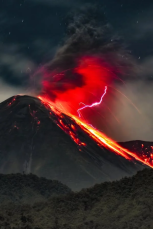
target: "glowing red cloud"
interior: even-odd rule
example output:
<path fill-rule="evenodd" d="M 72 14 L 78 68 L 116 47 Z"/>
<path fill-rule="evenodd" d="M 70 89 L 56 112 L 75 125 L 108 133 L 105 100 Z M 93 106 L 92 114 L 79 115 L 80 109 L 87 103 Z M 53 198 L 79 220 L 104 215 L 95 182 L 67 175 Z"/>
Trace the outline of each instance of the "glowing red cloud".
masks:
<path fill-rule="evenodd" d="M 51 72 L 46 71 L 43 76 L 42 83 L 43 87 L 42 92 L 43 97 L 52 100 L 54 99 L 55 104 L 59 107 L 64 111 L 72 113 L 76 115 L 77 111 L 80 107 L 79 106 L 80 102 L 87 104 L 91 104 L 97 100 L 101 97 L 101 93 L 104 89 L 107 84 L 109 86 L 116 77 L 115 70 L 110 66 L 103 60 L 97 57 L 82 57 L 77 62 L 76 67 L 70 70 L 66 70 L 59 73 L 55 71 Z M 67 75 L 67 71 L 71 71 L 68 76 Z M 78 77 L 76 80 L 76 76 Z M 74 77 L 75 74 L 75 79 Z"/>

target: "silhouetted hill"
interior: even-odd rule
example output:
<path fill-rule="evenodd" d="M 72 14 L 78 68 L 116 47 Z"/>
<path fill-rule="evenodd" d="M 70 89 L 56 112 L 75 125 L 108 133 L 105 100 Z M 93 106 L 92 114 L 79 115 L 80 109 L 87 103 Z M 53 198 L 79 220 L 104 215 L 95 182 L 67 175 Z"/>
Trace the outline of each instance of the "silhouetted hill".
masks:
<path fill-rule="evenodd" d="M 106 181 L 110 181 L 119 179 L 125 176 L 129 176 L 146 167 L 135 160 L 128 160 L 110 151 L 104 147 L 100 147 L 72 118 L 62 113 L 59 117 L 38 99 L 30 96 L 19 96 L 19 95 L 10 98 L 0 104 L 0 173 L 8 174 L 11 173 L 32 173 L 53 180 L 58 180 L 67 185 L 74 190 L 78 190 Z M 85 144 L 78 145 L 73 141 L 68 133 L 73 137 L 79 140 Z M 66 133 L 59 127 L 64 122 Z"/>
<path fill-rule="evenodd" d="M 18 203 L 28 203 L 30 204 L 35 202 L 42 201 L 46 200 L 52 196 L 66 194 L 71 192 L 70 188 L 69 188 L 58 181 L 54 180 L 48 180 L 45 178 L 40 178 L 35 175 L 31 174 L 27 175 L 17 174 L 10 174 L 6 175 L 0 174 L 0 204 L 5 204 L 9 202 Z"/>
<path fill-rule="evenodd" d="M 8 225 L 8 228 L 27 228 L 31 229 L 35 228 L 40 229 L 117 229 L 153 229 L 153 169 L 146 169 L 139 172 L 134 176 L 129 178 L 123 178 L 122 180 L 114 182 L 107 182 L 100 184 L 98 184 L 91 188 L 83 190 L 77 193 L 70 193 L 64 196 L 54 197 L 47 202 L 37 203 L 32 206 L 30 205 L 22 205 L 24 206 L 12 205 L 2 206 L 0 210 L 0 225 Z"/>

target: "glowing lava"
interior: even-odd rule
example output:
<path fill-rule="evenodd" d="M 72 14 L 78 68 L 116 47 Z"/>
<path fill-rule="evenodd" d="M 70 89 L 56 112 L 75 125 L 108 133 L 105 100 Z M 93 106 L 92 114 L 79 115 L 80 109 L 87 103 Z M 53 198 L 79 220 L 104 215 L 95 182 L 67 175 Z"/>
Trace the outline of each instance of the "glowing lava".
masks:
<path fill-rule="evenodd" d="M 75 128 L 73 128 L 73 133 L 71 130 L 67 130 L 68 128 L 63 122 L 61 119 L 62 115 L 63 114 L 64 114 L 70 117 L 69 118 L 74 120 L 80 127 L 83 130 L 95 141 L 97 142 L 97 144 L 108 149 L 113 152 L 129 160 L 134 160 L 134 159 L 144 164 L 153 168 L 153 159 L 151 155 L 144 158 L 143 156 L 139 156 L 135 153 L 128 150 L 122 147 L 112 140 L 106 136 L 101 132 L 88 124 L 79 117 L 76 117 L 76 116 L 69 113 L 66 113 L 62 111 L 58 108 L 49 100 L 39 96 L 38 98 L 46 105 L 50 107 L 51 111 L 55 113 L 59 118 L 61 120 L 60 123 L 59 127 L 68 134 L 69 134 L 72 139 L 80 146 L 86 144 L 81 142 L 80 141 L 76 132 L 75 133 Z"/>
<path fill-rule="evenodd" d="M 101 98 L 99 102 L 92 103 L 91 105 L 86 105 L 81 108 L 80 107 L 77 111 L 80 118 L 81 116 L 80 111 L 86 108 L 92 108 L 93 107 L 101 104 L 104 97 L 107 91 L 107 86 L 105 86 L 105 89 L 103 95 L 102 94 Z"/>

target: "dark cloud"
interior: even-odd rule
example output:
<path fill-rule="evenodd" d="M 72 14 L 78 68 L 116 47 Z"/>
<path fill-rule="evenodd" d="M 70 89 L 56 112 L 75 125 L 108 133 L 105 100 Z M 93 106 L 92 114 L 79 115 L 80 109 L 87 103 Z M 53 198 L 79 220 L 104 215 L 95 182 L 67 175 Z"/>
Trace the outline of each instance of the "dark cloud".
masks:
<path fill-rule="evenodd" d="M 9 82 L 10 79 L 11 81 L 11 77 L 15 77 L 13 78 L 16 79 L 16 84 L 17 82 L 18 81 L 21 85 L 21 81 L 22 83 L 24 77 L 25 77 L 32 72 L 35 68 L 35 63 L 24 55 L 20 50 L 20 46 L 14 44 L 10 45 L 6 45 L 2 43 L 0 43 L 0 51 L 1 49 L 0 56 L 0 74 L 5 76 L 4 79 Z M 11 72 L 11 75 L 6 78 L 5 74 L 5 70 L 6 68 L 8 72 Z"/>
<path fill-rule="evenodd" d="M 57 14 L 57 11 L 58 7 L 53 7 L 49 6 L 40 4 L 34 4 L 33 1 L 19 1 L 16 4 L 10 0 L 6 2 L 4 0 L 0 10 L 0 73 L 2 80 L 10 85 L 22 87 L 24 86 L 28 86 L 30 76 L 35 68 L 37 68 L 41 62 L 45 61 L 48 58 L 52 57 L 58 44 L 57 40 L 61 37 L 57 25 L 61 27 L 60 23 L 64 14 L 61 9 Z M 59 17 L 58 13 L 62 12 Z"/>
<path fill-rule="evenodd" d="M 80 4 L 80 1 L 66 0 L 57 0 L 59 1 L 55 0 L 29 0 L 37 3 L 41 3 L 46 4 L 52 6 L 57 6 L 64 7 L 62 6 L 69 7 L 74 6 L 75 4 L 75 6 Z"/>
<path fill-rule="evenodd" d="M 129 57 L 128 53 L 122 43 L 121 39 L 114 35 L 112 31 L 110 26 L 105 19 L 102 9 L 98 10 L 97 6 L 93 7 L 94 6 L 88 6 L 80 8 L 81 10 L 72 13 L 73 15 L 69 22 L 67 30 L 67 37 L 64 43 L 57 51 L 54 59 L 51 64 L 53 67 L 58 59 L 61 63 L 62 58 L 64 62 L 65 57 L 70 57 L 69 60 L 75 59 L 77 56 L 84 55 L 89 55 L 93 54 L 105 56 L 105 57 L 109 54 L 113 54 L 122 62 L 127 62 L 128 57 Z M 111 55 L 108 56 L 111 57 Z"/>

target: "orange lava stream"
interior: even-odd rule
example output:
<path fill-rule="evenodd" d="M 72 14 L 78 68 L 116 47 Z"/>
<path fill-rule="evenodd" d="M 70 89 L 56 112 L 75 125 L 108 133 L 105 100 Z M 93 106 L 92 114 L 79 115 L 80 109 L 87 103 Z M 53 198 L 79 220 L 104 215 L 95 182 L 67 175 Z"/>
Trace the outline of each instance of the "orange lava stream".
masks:
<path fill-rule="evenodd" d="M 142 158 L 137 155 L 137 154 L 130 151 L 124 148 L 119 145 L 114 141 L 98 130 L 94 128 L 88 124 L 83 120 L 82 119 L 64 111 L 64 112 L 62 111 L 58 108 L 52 102 L 47 99 L 43 97 L 39 96 L 38 98 L 45 104 L 49 106 L 51 110 L 55 112 L 58 116 L 59 115 L 59 111 L 64 114 L 70 117 L 87 133 L 88 133 L 88 135 L 98 143 L 108 149 L 125 158 L 128 160 L 130 160 L 134 159 L 152 168 L 153 168 L 153 163 L 151 158 Z M 77 143 L 76 140 L 75 142 Z M 71 139 L 73 139 L 74 137 Z"/>

